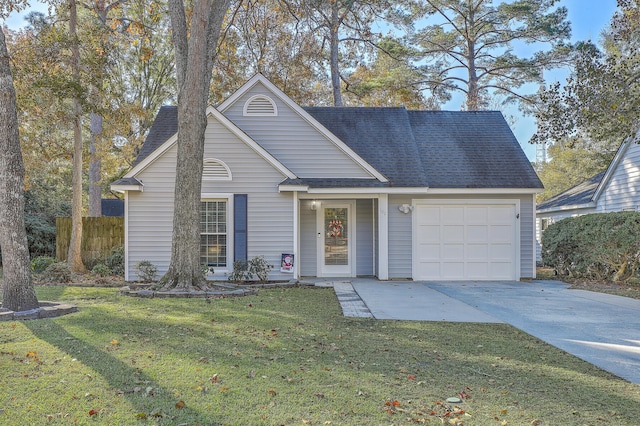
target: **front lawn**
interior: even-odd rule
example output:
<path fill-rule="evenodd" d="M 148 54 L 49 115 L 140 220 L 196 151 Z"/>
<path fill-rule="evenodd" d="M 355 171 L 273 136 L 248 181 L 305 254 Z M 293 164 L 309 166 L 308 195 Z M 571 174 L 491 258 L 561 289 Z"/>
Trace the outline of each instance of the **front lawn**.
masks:
<path fill-rule="evenodd" d="M 39 299 L 74 302 L 81 311 L 57 319 L 0 323 L 0 424 L 227 425 L 397 425 L 419 424 L 512 425 L 634 425 L 640 418 L 640 386 L 626 382 L 507 325 L 415 322 L 344 318 L 332 289 L 304 288 L 260 290 L 257 296 L 209 300 L 199 299 L 141 299 L 119 296 L 116 289 L 51 286 L 37 288 Z M 454 396 L 463 402 L 446 402 Z"/>

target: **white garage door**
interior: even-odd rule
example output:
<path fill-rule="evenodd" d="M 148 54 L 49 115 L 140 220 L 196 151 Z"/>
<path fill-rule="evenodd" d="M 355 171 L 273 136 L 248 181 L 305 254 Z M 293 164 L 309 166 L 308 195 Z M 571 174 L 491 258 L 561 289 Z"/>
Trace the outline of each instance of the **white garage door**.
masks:
<path fill-rule="evenodd" d="M 517 268 L 519 253 L 517 242 L 517 215 L 516 203 L 489 202 L 481 204 L 438 204 L 434 203 L 416 204 L 414 212 L 413 277 L 416 280 L 518 280 Z"/>

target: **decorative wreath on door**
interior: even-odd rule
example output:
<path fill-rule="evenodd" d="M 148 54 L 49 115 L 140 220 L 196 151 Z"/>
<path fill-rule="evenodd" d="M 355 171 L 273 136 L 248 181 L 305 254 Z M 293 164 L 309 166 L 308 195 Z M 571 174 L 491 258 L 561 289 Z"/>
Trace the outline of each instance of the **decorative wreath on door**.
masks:
<path fill-rule="evenodd" d="M 342 236 L 343 228 L 342 221 L 337 219 L 334 219 L 329 222 L 328 230 L 331 237 L 340 237 Z"/>

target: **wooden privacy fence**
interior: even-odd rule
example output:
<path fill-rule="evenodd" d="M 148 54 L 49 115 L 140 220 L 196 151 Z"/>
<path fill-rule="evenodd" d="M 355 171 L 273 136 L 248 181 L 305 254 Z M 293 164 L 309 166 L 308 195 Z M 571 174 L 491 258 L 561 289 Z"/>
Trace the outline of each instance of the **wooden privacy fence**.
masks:
<path fill-rule="evenodd" d="M 82 259 L 85 264 L 100 256 L 109 254 L 113 247 L 124 244 L 124 217 L 105 217 L 83 217 L 82 243 L 81 245 Z M 67 260 L 68 250 L 71 236 L 72 222 L 70 217 L 56 217 L 56 257 L 58 261 L 63 261 Z"/>

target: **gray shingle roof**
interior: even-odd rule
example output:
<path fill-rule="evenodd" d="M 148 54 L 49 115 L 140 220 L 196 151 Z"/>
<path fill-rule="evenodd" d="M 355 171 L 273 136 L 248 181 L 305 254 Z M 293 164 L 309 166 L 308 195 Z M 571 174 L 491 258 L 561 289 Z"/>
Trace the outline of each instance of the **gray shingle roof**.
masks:
<path fill-rule="evenodd" d="M 306 107 L 304 109 L 330 131 L 388 179 L 390 186 L 427 187 L 427 180 L 408 117 L 407 109 L 403 108 L 319 107 Z"/>
<path fill-rule="evenodd" d="M 177 106 L 161 106 L 159 111 L 146 138 L 144 143 L 140 150 L 136 159 L 133 164 L 135 166 L 156 150 L 161 145 L 178 131 L 177 110 Z"/>
<path fill-rule="evenodd" d="M 540 210 L 544 210 L 565 207 L 583 205 L 592 201 L 596 191 L 606 172 L 604 171 L 565 191 L 560 193 L 538 205 L 535 209 Z"/>
<path fill-rule="evenodd" d="M 409 117 L 423 165 L 427 175 L 427 180 L 430 188 L 541 188 L 542 184 L 501 113 L 497 111 L 408 111 Z"/>
<path fill-rule="evenodd" d="M 135 178 L 122 178 L 113 182 L 112 185 L 136 185 L 141 186 L 143 185 L 140 181 Z"/>
<path fill-rule="evenodd" d="M 322 188 L 339 187 L 420 187 L 443 188 L 543 188 L 541 183 L 501 113 L 488 111 L 473 112 L 423 111 L 409 111 L 404 108 L 332 107 L 306 107 L 306 111 L 390 181 L 385 184 L 372 180 L 301 179 L 287 180 L 282 183 L 294 185 L 301 184 Z M 142 161 L 177 131 L 177 107 L 163 106 L 160 110 L 134 165 Z"/>

